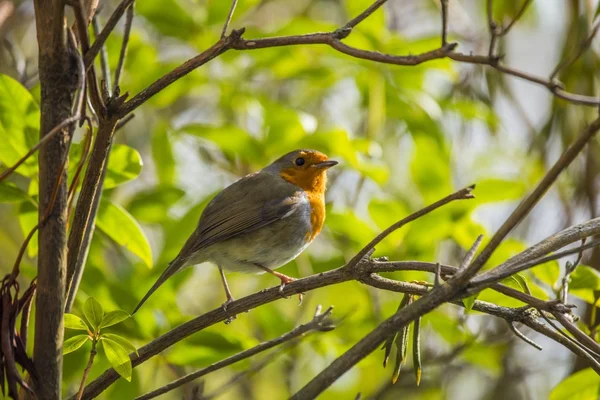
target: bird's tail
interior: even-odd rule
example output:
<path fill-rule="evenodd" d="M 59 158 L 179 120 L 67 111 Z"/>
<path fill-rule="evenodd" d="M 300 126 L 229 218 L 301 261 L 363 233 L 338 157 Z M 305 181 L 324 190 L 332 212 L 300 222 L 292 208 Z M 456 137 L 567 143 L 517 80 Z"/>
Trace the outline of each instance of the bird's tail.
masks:
<path fill-rule="evenodd" d="M 133 311 L 131 315 L 135 314 L 139 309 L 147 300 L 165 281 L 179 270 L 184 264 L 186 262 L 178 257 L 172 261 L 150 289 L 145 295 Z"/>

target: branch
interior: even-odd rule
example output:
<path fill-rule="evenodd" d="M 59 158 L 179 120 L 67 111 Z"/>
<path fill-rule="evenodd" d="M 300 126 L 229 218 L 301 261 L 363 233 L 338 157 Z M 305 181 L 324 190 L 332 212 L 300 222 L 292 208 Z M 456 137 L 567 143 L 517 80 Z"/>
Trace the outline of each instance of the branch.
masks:
<path fill-rule="evenodd" d="M 441 45 L 441 47 L 442 47 L 446 46 L 447 42 L 448 12 L 448 0 L 441 0 L 441 4 L 442 24 Z"/>
<path fill-rule="evenodd" d="M 376 0 L 373 4 L 360 14 L 351 20 L 346 23 L 342 29 L 342 30 L 350 32 L 351 30 L 365 19 L 367 18 L 374 12 L 387 2 L 387 0 Z"/>
<path fill-rule="evenodd" d="M 153 96 L 180 78 L 188 74 L 195 69 L 203 65 L 230 49 L 231 43 L 243 33 L 243 30 L 234 30 L 230 35 L 220 40 L 214 45 L 197 56 L 187 61 L 157 80 L 130 100 L 124 103 L 118 110 L 118 117 L 121 118 L 133 111 Z"/>
<path fill-rule="evenodd" d="M 286 285 L 281 293 L 278 286 L 244 297 L 229 304 L 226 312 L 220 307 L 204 314 L 176 327 L 139 349 L 138 355 L 132 353 L 130 357 L 134 368 L 178 342 L 192 334 L 229 318 L 230 314 L 240 314 L 268 303 L 280 300 L 282 295 L 286 297 L 301 293 L 305 293 L 319 288 L 354 280 L 383 289 L 388 289 L 389 285 L 384 283 L 386 278 L 378 277 L 371 274 L 376 273 L 403 271 L 426 271 L 435 274 L 437 270 L 443 275 L 449 276 L 454 274 L 458 268 L 452 266 L 436 263 L 413 261 L 380 262 L 373 260 L 361 263 L 361 268 L 348 269 L 344 266 L 337 269 L 314 275 L 296 280 Z M 535 308 L 552 312 L 558 311 L 562 312 L 569 309 L 553 302 L 546 302 L 524 293 L 497 283 L 493 283 L 490 288 L 508 296 L 513 297 Z M 109 369 L 86 387 L 83 398 L 90 399 L 97 396 L 120 377 L 113 369 Z M 401 288 L 403 293 L 419 294 L 423 295 L 427 293 L 427 287 L 404 282 L 395 283 L 394 288 Z M 548 252 L 553 252 L 564 246 L 560 241 L 554 241 L 545 246 Z M 492 305 L 475 310 L 496 315 L 490 307 L 499 307 Z M 455 301 L 467 295 L 463 293 L 451 300 Z"/>
<path fill-rule="evenodd" d="M 237 5 L 238 0 L 233 0 L 227 17 L 223 27 L 221 35 L 221 39 L 225 38 L 226 37 L 228 28 L 231 21 Z"/>
<path fill-rule="evenodd" d="M 331 322 L 330 317 L 333 307 L 329 307 L 324 313 L 321 313 L 321 306 L 318 306 L 315 314 L 312 320 L 305 324 L 301 325 L 286 333 L 274 339 L 262 343 L 250 349 L 244 351 L 180 378 L 160 388 L 136 398 L 136 400 L 148 400 L 170 391 L 207 374 L 226 367 L 237 362 L 255 355 L 304 335 L 312 331 L 318 331 L 325 332 L 334 329 L 334 325 Z"/>
<path fill-rule="evenodd" d="M 108 54 L 106 46 L 102 45 L 100 52 L 100 57 L 101 69 L 104 82 L 103 83 L 103 87 L 110 88 L 111 86 L 111 76 L 109 66 L 108 58 Z M 92 26 L 95 38 L 97 37 L 100 31 L 100 27 L 97 14 L 92 17 Z M 88 48 L 85 52 L 89 51 L 89 43 Z"/>
<path fill-rule="evenodd" d="M 124 65 L 129 38 L 134 15 L 134 3 L 132 3 L 130 7 L 127 8 L 127 12 L 122 42 L 119 59 L 115 73 L 113 89 L 114 94 L 119 91 L 119 86 L 120 78 Z"/>
<path fill-rule="evenodd" d="M 456 192 L 414 213 L 390 226 L 378 235 L 368 244 L 362 249 L 347 263 L 345 268 L 352 269 L 385 238 L 395 231 L 408 223 L 417 219 L 440 207 L 441 207 L 455 200 L 471 199 L 474 198 L 472 191 L 475 187 L 475 185 L 471 185 Z"/>
<path fill-rule="evenodd" d="M 134 1 L 135 0 L 122 0 L 108 20 L 100 33 L 96 38 L 94 43 L 84 55 L 84 63 L 87 70 L 93 65 L 93 61 L 100 51 L 108 37 L 115 27 L 118 22 L 125 12 Z"/>
<path fill-rule="evenodd" d="M 39 155 L 39 210 L 50 209 L 48 217 L 40 227 L 38 239 L 39 250 L 35 324 L 34 355 L 34 365 L 36 370 L 44 373 L 44 379 L 40 379 L 35 388 L 38 398 L 53 400 L 61 398 L 63 323 L 66 259 L 66 222 L 67 188 L 66 172 L 61 161 L 67 160 L 70 138 L 70 129 L 63 128 L 63 135 L 58 135 L 41 147 Z M 39 70 L 41 89 L 40 141 L 50 132 L 70 117 L 73 103 L 77 90 L 77 66 L 71 58 L 75 56 L 68 49 L 68 32 L 64 23 L 64 4 L 62 0 L 35 0 L 34 4 L 38 44 Z M 45 216 L 39 213 L 39 222 Z M 72 123 L 69 128 L 74 129 Z"/>
<path fill-rule="evenodd" d="M 100 201 L 104 179 L 108 162 L 108 158 L 113 140 L 114 132 L 118 119 L 112 118 L 107 120 L 101 118 L 94 144 L 77 203 L 68 241 L 68 259 L 66 275 L 67 279 L 67 299 L 65 308 L 68 313 L 72 305 L 79 286 L 92 237 L 95 219 Z"/>
<path fill-rule="evenodd" d="M 561 60 L 557 65 L 553 71 L 550 76 L 550 80 L 552 80 L 557 76 L 560 71 L 569 67 L 582 56 L 585 51 L 590 47 L 592 42 L 600 27 L 600 20 L 594 26 L 591 32 L 585 41 L 580 45 L 575 54 L 574 54 L 569 58 Z"/>
<path fill-rule="evenodd" d="M 600 118 L 598 118 L 584 130 L 571 146 L 570 145 L 543 178 L 530 195 L 525 198 L 510 215 L 494 235 L 490 241 L 474 261 L 475 264 L 481 267 L 487 262 L 491 255 L 513 228 L 525 218 L 559 176 L 572 162 L 585 146 L 594 136 L 600 128 Z M 484 275 L 490 277 L 497 273 L 492 270 L 473 280 L 476 282 L 485 283 Z"/>
<path fill-rule="evenodd" d="M 421 316 L 433 310 L 443 303 L 449 301 L 459 294 L 482 266 L 475 263 L 468 264 L 468 254 L 463 264 L 468 266 L 461 269 L 444 284 L 435 288 L 411 304 L 402 308 L 394 315 L 385 321 L 363 338 L 349 350 L 339 357 L 295 394 L 290 398 L 295 400 L 315 398 L 346 372 L 374 350 L 388 337 L 396 332 L 402 327 Z M 480 236 L 472 247 L 476 249 L 481 240 Z"/>

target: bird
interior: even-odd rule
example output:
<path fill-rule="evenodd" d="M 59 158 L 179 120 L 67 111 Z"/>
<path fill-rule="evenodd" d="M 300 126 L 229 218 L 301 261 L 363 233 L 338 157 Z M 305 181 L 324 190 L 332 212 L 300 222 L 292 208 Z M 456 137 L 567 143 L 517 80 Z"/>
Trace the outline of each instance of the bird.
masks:
<path fill-rule="evenodd" d="M 172 275 L 186 267 L 209 261 L 217 265 L 227 300 L 221 305 L 225 309 L 234 300 L 223 270 L 253 273 L 270 273 L 281 280 L 280 289 L 296 279 L 275 271 L 302 253 L 321 231 L 325 218 L 325 194 L 327 182 L 327 170 L 339 163 L 318 150 L 300 149 L 285 154 L 261 170 L 245 176 L 224 189 L 213 198 L 202 212 L 196 228 L 187 240 L 179 253 L 170 263 L 131 314 L 135 314 L 153 293 Z"/>

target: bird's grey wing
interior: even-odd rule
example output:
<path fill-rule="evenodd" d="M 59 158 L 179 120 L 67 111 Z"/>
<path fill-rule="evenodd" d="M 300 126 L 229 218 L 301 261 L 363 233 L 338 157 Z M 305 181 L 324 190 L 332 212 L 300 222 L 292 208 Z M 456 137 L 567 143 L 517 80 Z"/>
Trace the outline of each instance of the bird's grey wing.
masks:
<path fill-rule="evenodd" d="M 291 215 L 303 205 L 305 195 L 286 182 L 279 182 L 266 175 L 254 174 L 228 187 L 216 197 L 206 208 L 193 235 L 188 239 L 179 256 L 187 257 L 217 242 L 223 241 L 260 228 L 287 217 Z M 273 198 L 272 192 L 288 193 L 288 195 L 283 194 L 279 197 Z"/>

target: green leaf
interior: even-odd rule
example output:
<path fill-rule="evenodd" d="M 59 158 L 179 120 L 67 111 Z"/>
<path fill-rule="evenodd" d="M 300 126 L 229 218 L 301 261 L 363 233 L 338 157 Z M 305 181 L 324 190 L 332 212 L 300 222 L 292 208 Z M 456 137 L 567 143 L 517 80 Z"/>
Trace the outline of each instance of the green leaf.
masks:
<path fill-rule="evenodd" d="M 83 335 L 77 335 L 66 340 L 63 344 L 63 354 L 67 354 L 75 351 L 81 347 L 91 338 L 87 335 L 81 334 Z"/>
<path fill-rule="evenodd" d="M 83 311 L 85 316 L 90 324 L 95 330 L 99 329 L 101 323 L 104 315 L 104 312 L 99 302 L 93 297 L 89 297 L 84 305 Z"/>
<path fill-rule="evenodd" d="M 549 400 L 570 400 L 576 398 L 579 400 L 597 400 L 600 396 L 600 376 L 595 373 L 591 368 L 586 368 L 571 375 L 554 387 L 549 396 Z"/>
<path fill-rule="evenodd" d="M 27 237 L 31 231 L 38 223 L 38 210 L 36 206 L 30 202 L 22 202 L 19 208 L 19 223 L 24 237 Z M 28 245 L 27 252 L 28 256 L 33 258 L 37 255 L 38 251 L 38 233 L 36 232 L 33 236 Z"/>
<path fill-rule="evenodd" d="M 452 191 L 451 182 L 450 159 L 448 150 L 445 145 L 441 144 L 433 137 L 423 134 L 414 136 L 415 148 L 411 163 L 411 174 L 414 181 L 424 198 L 426 202 L 434 201 Z"/>
<path fill-rule="evenodd" d="M 111 326 L 119 323 L 125 320 L 131 316 L 130 314 L 122 310 L 117 310 L 108 312 L 104 315 L 100 324 L 100 328 Z"/>
<path fill-rule="evenodd" d="M 569 289 L 579 289 L 600 290 L 600 275 L 597 271 L 590 267 L 585 265 L 578 265 L 570 277 Z"/>
<path fill-rule="evenodd" d="M 128 381 L 131 381 L 132 367 L 128 352 L 122 345 L 115 341 L 108 338 L 104 337 L 102 344 L 105 354 L 109 362 L 116 372 Z"/>
<path fill-rule="evenodd" d="M 257 140 L 244 130 L 236 126 L 232 125 L 217 127 L 199 124 L 191 124 L 181 128 L 181 131 L 210 141 L 218 145 L 219 149 L 228 157 L 233 158 L 239 154 L 260 154 L 259 150 L 260 146 Z"/>
<path fill-rule="evenodd" d="M 40 113 L 39 108 L 32 96 L 19 82 L 8 76 L 0 74 L 0 139 L 0 163 L 11 166 L 21 159 L 39 140 L 39 127 Z M 30 177 L 37 175 L 37 155 L 33 155 L 16 170 L 20 174 Z"/>
<path fill-rule="evenodd" d="M 134 353 L 138 354 L 138 352 L 136 348 L 133 344 L 123 337 L 115 334 L 109 333 L 106 333 L 102 334 L 101 339 L 106 340 L 106 339 L 111 340 L 117 343 L 123 347 L 124 349 L 130 353 Z"/>
<path fill-rule="evenodd" d="M 106 174 L 106 178 L 104 182 L 104 188 L 107 189 L 115 187 L 127 181 L 134 179 L 140 174 L 143 164 L 142 159 L 138 151 L 128 146 L 120 144 L 114 144 L 110 153 Z"/>
<path fill-rule="evenodd" d="M 85 321 L 76 315 L 68 313 L 64 313 L 64 324 L 65 328 L 70 329 L 89 331 L 88 325 L 84 322 Z"/>
<path fill-rule="evenodd" d="M 24 191 L 19 188 L 11 182 L 3 181 L 0 184 L 0 203 L 11 203 L 18 202 L 24 200 L 28 200 L 29 198 L 28 194 Z"/>
<path fill-rule="evenodd" d="M 462 299 L 462 301 L 464 305 L 467 312 L 471 311 L 475 302 L 478 296 L 478 294 L 471 296 Z"/>
<path fill-rule="evenodd" d="M 149 242 L 145 234 L 140 226 L 134 218 L 122 207 L 107 200 L 103 199 L 100 204 L 96 223 L 97 227 L 118 244 L 122 246 L 140 258 L 148 267 L 152 267 L 152 254 Z"/>
<path fill-rule="evenodd" d="M 132 216 L 139 221 L 149 223 L 164 223 L 164 221 L 169 219 L 168 213 L 171 206 L 178 202 L 185 194 L 183 190 L 167 184 L 163 184 L 150 189 L 139 192 L 132 200 L 127 207 Z"/>
<path fill-rule="evenodd" d="M 483 203 L 504 201 L 519 200 L 525 193 L 527 188 L 524 182 L 514 181 L 499 179 L 487 179 L 482 181 L 477 181 L 476 196 L 475 200 L 478 204 Z"/>
<path fill-rule="evenodd" d="M 547 284 L 552 288 L 555 286 L 560 276 L 560 269 L 558 261 L 554 260 L 549 262 L 539 265 L 531 269 L 531 271 L 535 277 L 539 279 L 543 282 Z"/>
<path fill-rule="evenodd" d="M 162 127 L 155 131 L 152 137 L 152 154 L 158 178 L 161 183 L 174 183 L 176 162 L 173 153 L 171 142 L 166 128 Z"/>

